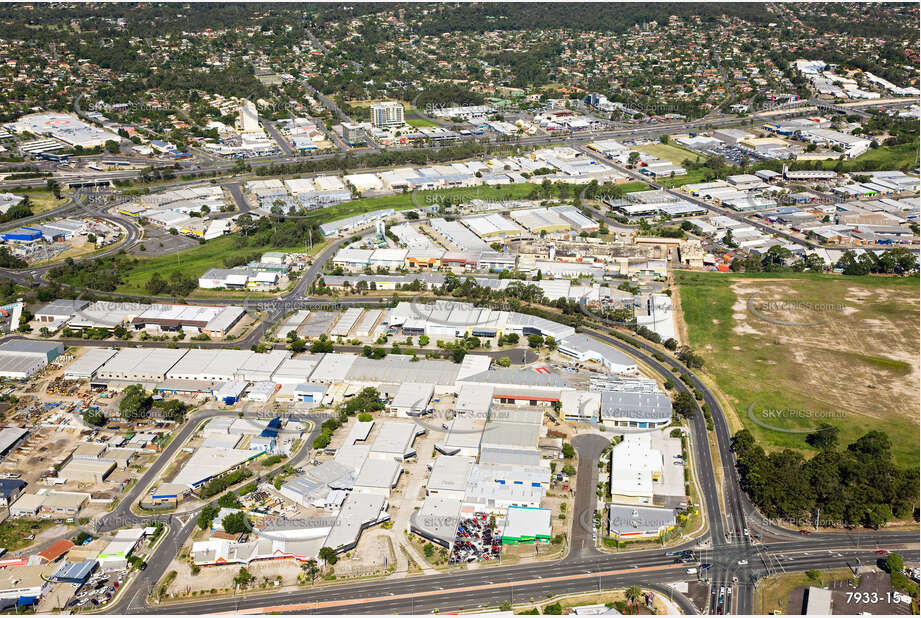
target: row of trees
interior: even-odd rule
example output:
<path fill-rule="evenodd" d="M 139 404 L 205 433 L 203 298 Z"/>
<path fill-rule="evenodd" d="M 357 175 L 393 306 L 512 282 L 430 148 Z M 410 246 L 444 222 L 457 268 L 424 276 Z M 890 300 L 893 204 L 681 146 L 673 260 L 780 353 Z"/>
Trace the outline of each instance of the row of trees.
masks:
<path fill-rule="evenodd" d="M 789 448 L 767 454 L 748 429 L 741 430 L 731 439 L 742 486 L 753 502 L 766 517 L 797 521 L 818 520 L 829 525 L 879 527 L 894 519 L 905 519 L 917 515 L 919 488 L 919 468 L 901 469 L 892 462 L 891 443 L 885 433 L 873 430 L 842 449 L 838 449 L 838 430 L 825 424 L 807 437 L 807 442 L 820 451 L 809 460 Z"/>
<path fill-rule="evenodd" d="M 906 247 L 894 247 L 878 255 L 867 251 L 859 256 L 852 250 L 846 250 L 835 266 L 846 275 L 891 274 L 909 274 L 918 272 L 918 258 Z M 826 268 L 824 260 L 814 253 L 808 254 L 804 257 L 794 259 L 791 250 L 776 244 L 761 255 L 751 254 L 743 258 L 736 258 L 729 267 L 735 272 L 824 272 Z M 722 239 L 725 244 L 732 246 L 731 232 Z"/>

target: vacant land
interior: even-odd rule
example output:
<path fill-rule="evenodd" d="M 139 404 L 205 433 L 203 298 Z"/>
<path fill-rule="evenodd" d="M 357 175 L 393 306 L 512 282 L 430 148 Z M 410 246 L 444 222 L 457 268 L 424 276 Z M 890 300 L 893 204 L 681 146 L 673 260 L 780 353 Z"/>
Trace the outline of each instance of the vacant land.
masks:
<path fill-rule="evenodd" d="M 853 160 L 842 162 L 842 169 L 846 171 L 853 170 L 857 171 L 868 169 L 888 170 L 897 169 L 905 169 L 917 167 L 919 158 L 919 141 L 915 142 L 871 149 Z M 823 169 L 834 169 L 838 164 L 838 160 L 826 160 L 821 163 Z"/>
<path fill-rule="evenodd" d="M 421 117 L 415 116 L 413 117 L 405 117 L 405 123 L 417 128 L 422 127 L 434 127 L 439 125 L 431 121 Z"/>
<path fill-rule="evenodd" d="M 642 152 L 658 157 L 660 159 L 667 160 L 676 165 L 683 165 L 684 160 L 690 160 L 696 162 L 702 160 L 702 156 L 691 151 L 675 145 L 669 144 L 656 143 L 652 144 L 639 146 L 637 149 Z"/>
<path fill-rule="evenodd" d="M 778 610 L 782 613 L 799 613 L 800 608 L 787 608 L 787 601 L 791 591 L 800 586 L 810 586 L 825 587 L 831 582 L 852 577 L 851 571 L 846 568 L 841 568 L 822 571 L 819 580 L 810 579 L 804 572 L 794 572 L 770 577 L 757 589 L 755 603 L 755 613 L 764 615 L 771 614 Z"/>
<path fill-rule="evenodd" d="M 918 439 L 919 375 L 917 363 L 919 298 L 917 278 L 845 277 L 811 274 L 762 273 L 757 275 L 679 272 L 676 278 L 691 347 L 705 358 L 705 371 L 713 377 L 740 421 L 764 447 L 790 447 L 811 455 L 812 449 L 805 444 L 805 432 L 824 422 L 839 427 L 843 445 L 876 428 L 887 433 L 893 444 L 893 455 L 900 466 L 916 465 L 919 454 Z"/>
<path fill-rule="evenodd" d="M 35 520 L 9 519 L 0 526 L 0 547 L 4 547 L 7 551 L 12 552 L 33 544 L 33 539 L 26 538 L 30 536 L 38 536 L 40 533 L 56 524 L 56 522 L 49 520 Z"/>
<path fill-rule="evenodd" d="M 306 246 L 290 247 L 267 247 L 261 248 L 249 246 L 238 248 L 234 246 L 235 235 L 226 235 L 199 245 L 191 249 L 173 254 L 144 259 L 140 259 L 125 277 L 125 282 L 117 288 L 116 292 L 135 294 L 147 294 L 145 286 L 155 271 L 167 279 L 173 271 L 179 271 L 196 279 L 211 268 L 221 268 L 225 258 L 251 254 L 261 250 L 268 251 L 273 250 L 291 252 L 306 252 Z M 315 254 L 327 246 L 323 243 L 313 246 L 311 252 Z"/>

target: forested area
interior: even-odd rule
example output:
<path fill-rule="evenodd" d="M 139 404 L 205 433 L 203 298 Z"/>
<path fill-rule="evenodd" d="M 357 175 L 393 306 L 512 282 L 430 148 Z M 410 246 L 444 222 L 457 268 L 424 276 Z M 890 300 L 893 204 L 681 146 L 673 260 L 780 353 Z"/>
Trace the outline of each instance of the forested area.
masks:
<path fill-rule="evenodd" d="M 820 452 L 807 461 L 799 452 L 787 449 L 766 453 L 748 430 L 740 430 L 731 440 L 743 489 L 765 517 L 796 522 L 818 519 L 826 525 L 879 527 L 894 519 L 918 519 L 919 468 L 901 469 L 893 464 L 890 439 L 881 431 L 871 431 L 843 449 L 838 449 L 838 429 L 825 425 L 807 437 L 807 442 Z"/>

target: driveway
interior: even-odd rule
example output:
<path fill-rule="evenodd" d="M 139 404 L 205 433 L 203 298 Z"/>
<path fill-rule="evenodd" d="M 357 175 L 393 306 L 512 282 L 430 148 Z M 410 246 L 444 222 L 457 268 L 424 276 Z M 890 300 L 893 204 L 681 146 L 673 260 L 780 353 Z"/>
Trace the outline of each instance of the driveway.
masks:
<path fill-rule="evenodd" d="M 572 443 L 578 454 L 577 483 L 574 510 L 575 515 L 571 535 L 571 549 L 566 560 L 577 560 L 587 558 L 600 553 L 596 549 L 592 538 L 593 526 L 593 517 L 597 500 L 596 492 L 598 481 L 598 461 L 602 452 L 610 445 L 610 441 L 601 435 L 585 433 L 573 437 Z"/>

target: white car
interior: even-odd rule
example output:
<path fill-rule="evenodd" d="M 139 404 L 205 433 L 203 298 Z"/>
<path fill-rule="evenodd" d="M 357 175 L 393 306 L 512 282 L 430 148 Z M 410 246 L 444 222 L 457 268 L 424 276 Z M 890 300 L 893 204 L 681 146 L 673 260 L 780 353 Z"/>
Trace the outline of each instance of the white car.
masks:
<path fill-rule="evenodd" d="M 742 559 L 744 560 L 739 560 L 737 564 L 740 566 L 743 566 L 748 565 L 748 560 L 746 560 Z"/>

